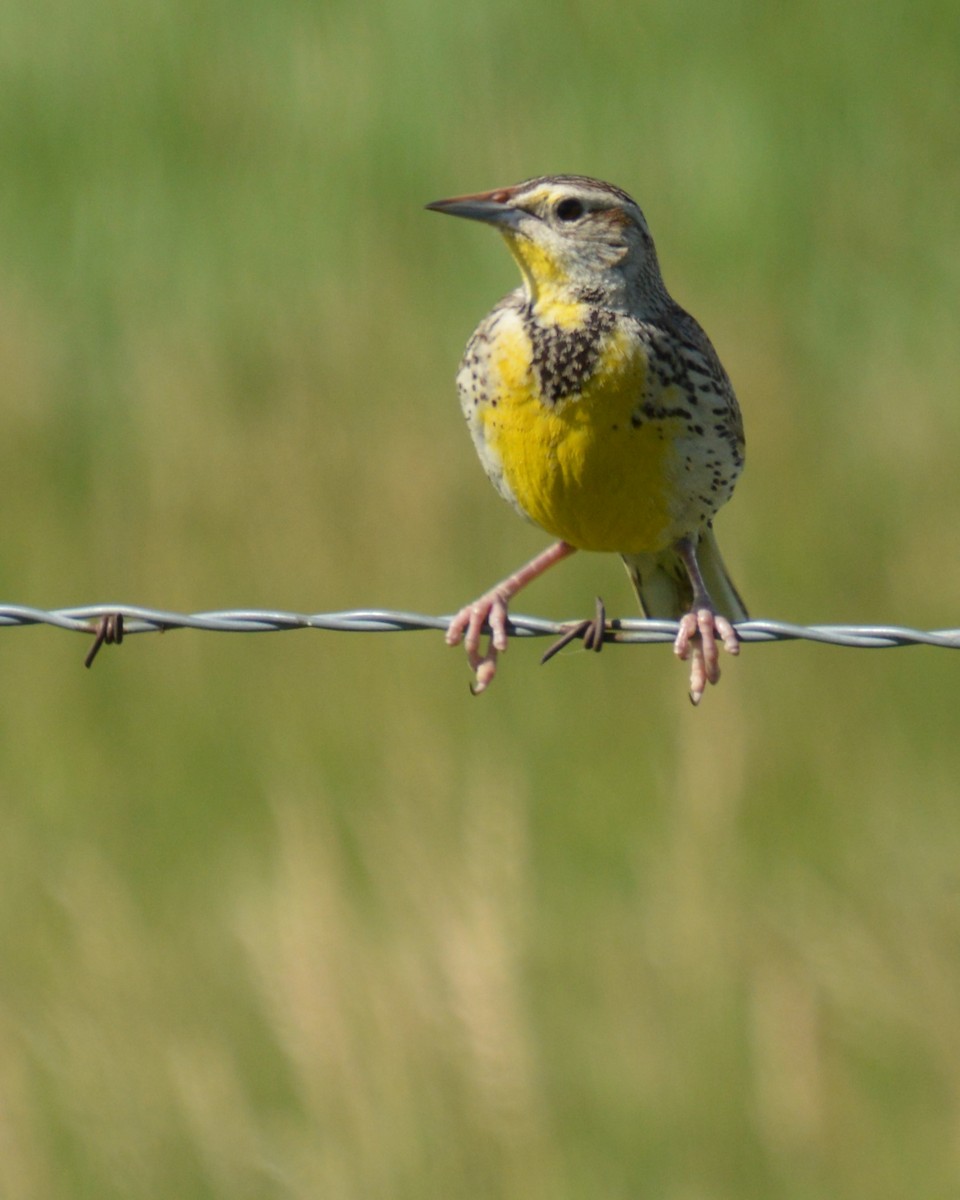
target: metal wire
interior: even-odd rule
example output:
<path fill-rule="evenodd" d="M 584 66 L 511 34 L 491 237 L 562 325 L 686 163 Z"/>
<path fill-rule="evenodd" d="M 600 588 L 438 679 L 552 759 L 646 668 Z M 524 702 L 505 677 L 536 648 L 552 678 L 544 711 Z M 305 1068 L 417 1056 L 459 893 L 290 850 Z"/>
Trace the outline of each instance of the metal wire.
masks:
<path fill-rule="evenodd" d="M 103 604 L 47 610 L 28 606 L 0 604 L 0 627 L 42 625 L 94 635 L 97 640 L 88 658 L 88 666 L 101 644 L 120 641 L 126 635 L 186 628 L 215 632 L 256 633 L 309 629 L 348 632 L 391 632 L 447 629 L 452 618 L 383 609 L 365 609 L 309 614 L 275 610 L 238 609 L 186 614 L 139 606 Z M 960 628 L 926 631 L 892 625 L 798 624 L 774 620 L 750 620 L 735 625 L 743 643 L 800 640 L 857 648 L 890 648 L 911 645 L 927 645 L 960 650 Z M 611 621 L 603 639 L 607 642 L 624 644 L 673 642 L 679 626 L 674 620 L 629 618 Z M 512 613 L 509 619 L 511 636 L 523 637 L 559 636 L 571 623 Z"/>

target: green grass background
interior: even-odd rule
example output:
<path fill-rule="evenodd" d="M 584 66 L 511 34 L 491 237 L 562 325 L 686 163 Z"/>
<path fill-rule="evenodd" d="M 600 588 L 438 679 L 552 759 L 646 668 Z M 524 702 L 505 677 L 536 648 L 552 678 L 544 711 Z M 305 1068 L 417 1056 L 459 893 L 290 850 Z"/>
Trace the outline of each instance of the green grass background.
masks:
<path fill-rule="evenodd" d="M 23 1198 L 470 1198 L 719 1200 L 950 1196 L 960 1188 L 960 661 L 944 651 L 859 652 L 798 644 L 748 647 L 697 712 L 687 704 L 684 673 L 665 647 L 566 653 L 541 671 L 538 644 L 514 644 L 491 693 L 472 700 L 464 660 L 436 635 L 228 637 L 186 632 L 133 638 L 83 671 L 83 639 L 34 628 L 0 636 L 0 1197 Z M 950 0 L 727 2 L 344 0 L 7 0 L 0 8 L 0 594 L 43 607 L 111 601 L 187 609 L 250 606 L 319 611 L 366 605 L 447 613 L 545 544 L 496 499 L 476 462 L 454 400 L 454 367 L 472 326 L 516 277 L 494 234 L 422 212 L 423 202 L 555 170 L 597 174 L 635 193 L 654 229 L 669 286 L 708 328 L 741 395 L 749 468 L 717 529 L 734 576 L 756 616 L 946 626 L 959 623 L 960 9 Z M 635 606 L 616 560 L 582 555 L 536 585 L 520 609 L 564 618 L 588 614 L 599 591 L 614 614 Z"/>

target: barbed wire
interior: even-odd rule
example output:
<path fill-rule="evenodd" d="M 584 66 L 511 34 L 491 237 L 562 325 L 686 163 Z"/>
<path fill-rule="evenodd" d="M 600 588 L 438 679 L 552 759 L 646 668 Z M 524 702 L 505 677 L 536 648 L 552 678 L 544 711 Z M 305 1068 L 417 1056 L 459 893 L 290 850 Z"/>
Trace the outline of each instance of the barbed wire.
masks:
<path fill-rule="evenodd" d="M 101 604 L 47 610 L 29 606 L 0 604 L 0 628 L 44 625 L 94 636 L 94 643 L 84 660 L 89 667 L 103 644 L 119 644 L 126 635 L 184 629 L 224 633 L 267 633 L 300 629 L 377 633 L 433 630 L 446 631 L 452 619 L 451 615 L 436 616 L 385 609 L 363 609 L 311 614 L 277 610 L 240 609 L 208 611 L 188 614 L 140 606 Z M 743 643 L 802 640 L 844 647 L 877 649 L 921 645 L 960 650 L 960 629 L 924 630 L 885 624 L 827 624 L 805 625 L 777 620 L 760 619 L 741 622 L 734 626 Z M 609 620 L 602 639 L 609 644 L 639 644 L 673 642 L 679 626 L 676 620 L 626 618 Z M 509 634 L 518 637 L 561 636 L 579 622 L 552 620 L 528 615 L 510 614 Z"/>

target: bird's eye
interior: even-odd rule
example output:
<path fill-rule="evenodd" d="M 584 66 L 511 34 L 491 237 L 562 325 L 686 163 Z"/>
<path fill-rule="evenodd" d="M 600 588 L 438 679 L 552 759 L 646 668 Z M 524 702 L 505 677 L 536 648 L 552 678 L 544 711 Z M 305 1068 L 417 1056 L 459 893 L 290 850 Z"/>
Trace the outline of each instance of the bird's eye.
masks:
<path fill-rule="evenodd" d="M 555 211 L 556 215 L 561 221 L 568 222 L 576 220 L 583 215 L 584 207 L 581 201 L 572 197 L 567 197 L 559 202 L 556 206 Z"/>

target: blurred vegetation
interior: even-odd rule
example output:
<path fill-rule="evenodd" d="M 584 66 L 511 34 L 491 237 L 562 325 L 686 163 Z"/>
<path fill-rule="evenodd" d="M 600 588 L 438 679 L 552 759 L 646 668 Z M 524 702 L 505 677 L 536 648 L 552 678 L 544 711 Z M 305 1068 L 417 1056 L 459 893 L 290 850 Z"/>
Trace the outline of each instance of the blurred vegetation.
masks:
<path fill-rule="evenodd" d="M 3 633 L 0 703 L 0 1195 L 21 1198 L 485 1197 L 838 1200 L 955 1194 L 960 1176 L 960 734 L 955 697 L 960 660 L 935 649 L 874 654 L 800 645 L 748 647 L 698 712 L 687 705 L 684 674 L 665 647 L 565 654 L 540 671 L 537 646 L 515 644 L 490 695 L 472 700 L 464 658 L 433 635 L 154 636 L 132 639 L 82 671 L 83 640 L 32 629 Z M 747 422 L 749 468 L 718 528 L 728 561 L 754 614 L 789 619 L 958 624 L 960 236 L 960 10 L 951 2 L 615 3 L 245 0 L 8 0 L 0 9 L 0 440 L 4 500 L 0 584 L 7 600 L 44 606 L 116 601 L 192 609 L 252 605 L 317 610 L 370 605 L 448 612 L 544 544 L 492 494 L 464 433 L 452 386 L 462 342 L 516 272 L 494 235 L 422 212 L 425 201 L 556 170 L 596 174 L 628 188 L 646 208 L 671 289 L 708 328 L 736 384 Z M 617 561 L 581 555 L 531 590 L 524 609 L 563 617 L 587 614 L 599 590 L 613 613 L 635 611 Z"/>

